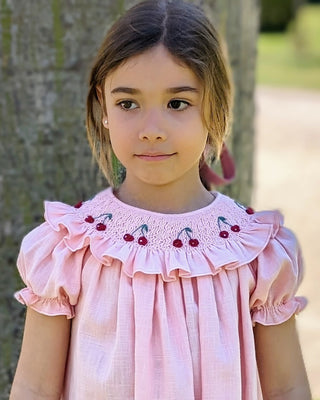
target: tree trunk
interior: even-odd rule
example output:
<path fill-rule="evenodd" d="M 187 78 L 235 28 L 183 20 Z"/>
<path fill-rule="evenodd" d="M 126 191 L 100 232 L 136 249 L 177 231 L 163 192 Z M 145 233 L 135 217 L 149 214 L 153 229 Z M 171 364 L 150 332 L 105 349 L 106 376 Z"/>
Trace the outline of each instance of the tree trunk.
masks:
<path fill-rule="evenodd" d="M 22 237 L 42 220 L 44 199 L 64 201 L 71 204 L 89 197 L 106 184 L 93 164 L 86 140 L 85 125 L 85 103 L 88 73 L 92 59 L 109 25 L 131 2 L 122 0 L 92 0 L 88 2 L 53 0 L 0 0 L 0 203 L 0 328 L 0 400 L 7 399 L 19 351 L 25 310 L 12 298 L 12 293 L 22 285 L 16 270 L 15 263 Z M 228 42 L 236 89 L 232 145 L 238 168 L 238 176 L 235 184 L 227 192 L 246 203 L 250 201 L 252 181 L 253 135 L 253 100 L 256 38 L 258 29 L 258 3 L 254 0 L 227 0 L 199 1 L 218 23 Z"/>

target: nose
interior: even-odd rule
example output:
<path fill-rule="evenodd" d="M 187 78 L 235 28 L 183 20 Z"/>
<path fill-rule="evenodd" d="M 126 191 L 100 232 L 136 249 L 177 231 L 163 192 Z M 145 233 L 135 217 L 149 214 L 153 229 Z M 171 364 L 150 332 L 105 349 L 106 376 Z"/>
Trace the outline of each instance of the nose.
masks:
<path fill-rule="evenodd" d="M 162 141 L 166 140 L 167 136 L 165 130 L 165 126 L 163 118 L 161 115 L 161 112 L 154 110 L 150 110 L 143 119 L 141 128 L 139 134 L 139 139 L 143 141 L 152 141 L 150 142 L 158 141 Z"/>

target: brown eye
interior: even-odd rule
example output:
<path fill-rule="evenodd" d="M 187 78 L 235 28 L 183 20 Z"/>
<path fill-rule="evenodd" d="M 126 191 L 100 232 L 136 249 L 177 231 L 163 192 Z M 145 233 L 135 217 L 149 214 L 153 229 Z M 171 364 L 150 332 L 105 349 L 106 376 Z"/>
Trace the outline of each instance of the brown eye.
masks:
<path fill-rule="evenodd" d="M 181 111 L 187 108 L 190 104 L 188 102 L 180 100 L 171 100 L 168 104 L 168 106 L 169 108 L 174 110 Z"/>
<path fill-rule="evenodd" d="M 127 111 L 130 110 L 136 109 L 138 107 L 137 104 L 132 101 L 128 100 L 124 100 L 126 101 L 122 101 L 117 104 L 122 108 L 122 109 Z"/>

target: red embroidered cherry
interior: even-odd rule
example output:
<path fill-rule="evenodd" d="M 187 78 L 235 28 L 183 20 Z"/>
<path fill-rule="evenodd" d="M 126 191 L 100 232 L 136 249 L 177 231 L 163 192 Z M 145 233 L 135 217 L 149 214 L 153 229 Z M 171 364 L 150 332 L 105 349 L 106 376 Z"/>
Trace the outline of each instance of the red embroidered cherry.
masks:
<path fill-rule="evenodd" d="M 240 203 L 235 201 L 235 204 L 242 209 L 246 211 L 246 213 L 250 215 L 255 213 L 254 209 L 250 207 L 246 207 Z"/>
<path fill-rule="evenodd" d="M 234 232 L 239 232 L 240 231 L 240 227 L 237 225 L 233 225 L 232 227 L 231 225 L 231 230 Z"/>
<path fill-rule="evenodd" d="M 89 223 L 93 223 L 95 221 L 93 217 L 90 215 L 85 218 L 85 222 Z"/>
<path fill-rule="evenodd" d="M 199 245 L 199 241 L 196 239 L 190 239 L 189 241 L 189 245 L 193 247 L 197 247 Z"/>
<path fill-rule="evenodd" d="M 74 208 L 78 208 L 76 209 L 80 208 L 83 204 L 83 202 L 81 201 L 74 205 Z"/>
<path fill-rule="evenodd" d="M 224 238 L 228 238 L 229 237 L 229 233 L 226 231 L 221 231 L 219 235 L 220 237 Z"/>
<path fill-rule="evenodd" d="M 142 236 L 140 238 L 139 236 L 138 242 L 140 245 L 145 246 L 148 242 L 149 241 L 145 238 L 147 237 Z"/>
<path fill-rule="evenodd" d="M 96 229 L 99 231 L 105 231 L 106 229 L 106 225 L 102 223 L 98 223 L 96 226 Z"/>
<path fill-rule="evenodd" d="M 129 242 L 134 240 L 134 236 L 130 234 L 126 233 L 128 234 L 126 234 L 123 236 L 124 240 Z"/>
<path fill-rule="evenodd" d="M 173 242 L 173 246 L 179 248 L 181 248 L 183 245 L 182 241 L 179 239 L 175 239 Z"/>

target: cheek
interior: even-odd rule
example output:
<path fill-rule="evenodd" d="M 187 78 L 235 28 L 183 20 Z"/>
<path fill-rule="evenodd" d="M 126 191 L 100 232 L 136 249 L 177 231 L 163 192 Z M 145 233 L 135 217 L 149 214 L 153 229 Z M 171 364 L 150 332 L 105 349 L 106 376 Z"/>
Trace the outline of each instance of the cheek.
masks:
<path fill-rule="evenodd" d="M 125 166 L 125 162 L 126 158 L 128 158 L 130 151 L 132 151 L 132 147 L 130 143 L 129 136 L 129 135 L 123 133 L 123 130 L 116 130 L 111 128 L 109 131 L 110 136 L 110 140 L 113 151 L 121 163 L 122 162 Z"/>
<path fill-rule="evenodd" d="M 122 111 L 117 108 L 113 108 L 109 111 L 108 116 L 109 130 L 116 136 L 118 137 L 129 136 L 128 134 L 129 132 L 133 132 L 136 125 L 135 121 L 134 116 L 127 112 Z"/>
<path fill-rule="evenodd" d="M 125 143 L 124 138 L 123 140 L 122 135 L 117 134 L 116 132 L 112 130 L 112 127 L 109 131 L 111 144 L 114 150 L 116 149 L 120 149 L 120 151 L 123 146 L 124 148 Z"/>
<path fill-rule="evenodd" d="M 199 150 L 203 151 L 207 144 L 208 136 L 208 132 L 206 128 L 201 124 L 197 123 L 199 124 L 191 124 L 189 125 L 188 134 L 184 136 L 184 140 L 185 144 L 189 147 L 191 151 Z M 183 132 L 186 133 L 186 131 Z"/>

